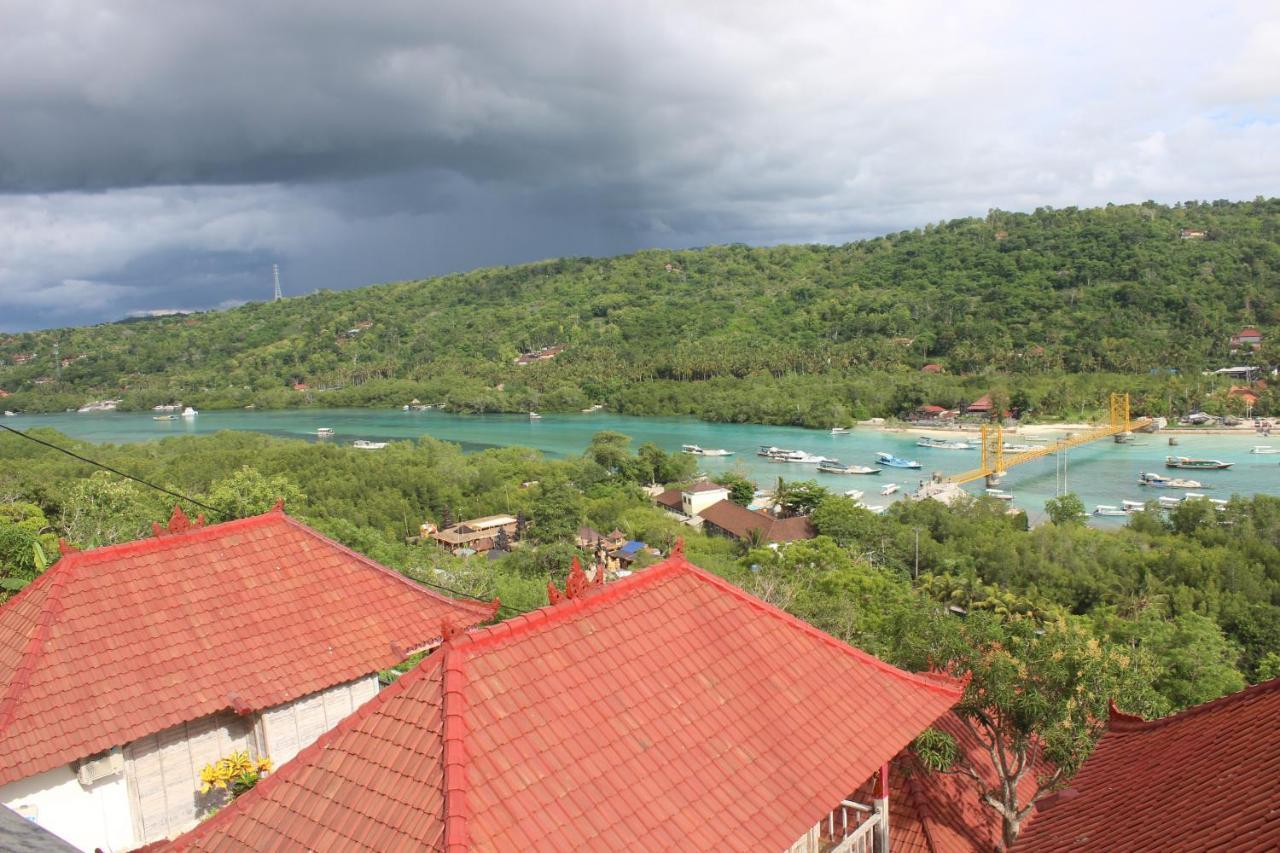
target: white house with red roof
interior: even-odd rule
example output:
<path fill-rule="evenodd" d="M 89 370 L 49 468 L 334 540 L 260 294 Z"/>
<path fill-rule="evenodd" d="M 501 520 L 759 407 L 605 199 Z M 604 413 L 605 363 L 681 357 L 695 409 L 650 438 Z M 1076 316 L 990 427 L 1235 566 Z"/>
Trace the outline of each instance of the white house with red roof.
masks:
<path fill-rule="evenodd" d="M 854 851 L 887 850 L 890 835 L 888 761 L 959 700 L 962 691 L 951 678 L 906 673 L 831 637 L 687 562 L 679 548 L 667 560 L 609 585 L 587 581 L 576 561 L 564 592 L 549 588 L 552 605 L 470 633 L 447 629 L 445 642 L 420 665 L 228 807 L 164 849 L 217 851 L 316 850 L 557 851 L 583 850 Z M 854 803 L 849 796 L 878 774 L 872 803 Z"/>
<path fill-rule="evenodd" d="M 284 763 L 378 692 L 377 672 L 439 642 L 442 620 L 469 626 L 492 617 L 494 607 L 442 597 L 291 519 L 279 506 L 260 516 L 207 526 L 176 509 L 167 526 L 155 525 L 153 538 L 80 552 L 66 547 L 57 563 L 0 609 L 0 802 L 82 849 L 124 850 L 175 835 L 193 826 L 209 805 L 198 795 L 200 768 L 237 749 Z"/>

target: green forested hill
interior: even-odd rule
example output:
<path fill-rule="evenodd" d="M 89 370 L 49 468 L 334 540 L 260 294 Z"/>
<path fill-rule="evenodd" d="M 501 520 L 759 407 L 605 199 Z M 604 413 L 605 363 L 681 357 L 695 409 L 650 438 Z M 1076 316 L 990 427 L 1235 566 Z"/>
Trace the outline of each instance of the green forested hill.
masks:
<path fill-rule="evenodd" d="M 684 251 L 648 251 L 610 259 L 565 259 L 246 305 L 235 310 L 0 336 L 0 387 L 15 394 L 8 407 L 56 409 L 104 396 L 124 396 L 126 406 L 149 406 L 172 398 L 200 406 L 397 403 L 416 397 L 466 410 L 579 408 L 593 401 L 634 412 L 688 412 L 719 419 L 825 423 L 868 414 L 889 414 L 920 401 L 958 402 L 997 385 L 1025 408 L 1047 414 L 1077 413 L 1097 404 L 1112 386 L 1132 389 L 1148 412 L 1202 404 L 1216 389 L 1199 372 L 1229 362 L 1228 337 L 1246 322 L 1268 333 L 1280 324 L 1280 198 L 1249 202 L 1002 212 L 840 246 L 717 247 Z M 553 344 L 567 345 L 556 359 L 522 367 L 512 363 L 521 352 Z M 928 362 L 943 366 L 943 377 L 920 374 Z M 1181 239 L 1182 228 L 1205 230 L 1204 239 Z M 52 356 L 55 341 L 66 363 L 59 376 Z"/>

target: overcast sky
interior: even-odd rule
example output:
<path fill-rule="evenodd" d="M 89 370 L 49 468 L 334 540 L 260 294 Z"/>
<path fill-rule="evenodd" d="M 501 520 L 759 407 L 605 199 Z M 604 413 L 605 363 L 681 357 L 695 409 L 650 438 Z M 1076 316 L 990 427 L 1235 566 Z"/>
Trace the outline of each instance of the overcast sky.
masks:
<path fill-rule="evenodd" d="M 279 262 L 285 291 L 295 294 L 557 256 L 615 254 L 643 247 L 814 241 L 838 243 L 989 209 L 1280 195 L 1280 3 L 1130 2 L 709 2 L 286 0 L 92 1 L 0 0 L 0 330 L 15 330 L 111 320 L 142 310 L 210 308 L 270 297 L 272 262 Z"/>

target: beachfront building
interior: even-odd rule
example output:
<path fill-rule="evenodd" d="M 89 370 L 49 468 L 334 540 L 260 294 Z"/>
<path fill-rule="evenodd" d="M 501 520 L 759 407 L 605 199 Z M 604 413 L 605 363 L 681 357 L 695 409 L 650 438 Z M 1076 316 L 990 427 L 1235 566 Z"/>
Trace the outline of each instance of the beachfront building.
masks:
<path fill-rule="evenodd" d="M 725 536 L 741 541 L 749 541 L 756 537 L 761 543 L 781 544 L 792 541 L 815 538 L 816 532 L 808 517 L 800 516 L 778 518 L 764 511 L 753 511 L 727 500 L 721 500 L 701 512 L 704 532 Z"/>
<path fill-rule="evenodd" d="M 1262 341 L 1262 336 L 1260 331 L 1255 327 L 1251 326 L 1247 326 L 1240 329 L 1235 335 L 1231 336 L 1229 343 L 1231 351 L 1234 352 L 1244 349 L 1256 350 L 1260 348 Z"/>
<path fill-rule="evenodd" d="M 491 627 L 467 632 L 446 628 L 444 645 L 310 748 L 166 849 L 218 851 L 312 850 L 494 850 L 771 851 L 892 850 L 893 846 L 891 759 L 960 699 L 960 687 L 949 678 L 906 673 L 833 638 L 687 562 L 678 546 L 670 557 L 642 572 L 609 584 L 589 582 L 575 562 L 565 589 L 550 588 L 551 605 Z"/>
<path fill-rule="evenodd" d="M 263 515 L 209 526 L 176 510 L 166 526 L 155 524 L 152 538 L 79 552 L 66 546 L 59 561 L 0 609 L 0 802 L 82 850 L 123 850 L 176 835 L 194 825 L 217 801 L 200 795 L 200 769 L 235 750 L 286 762 L 379 691 L 376 673 L 440 642 L 442 619 L 468 626 L 491 618 L 493 607 L 445 598 L 327 538 L 277 508 Z"/>
<path fill-rule="evenodd" d="M 442 530 L 428 524 L 422 527 L 423 536 L 429 538 L 456 555 L 486 552 L 494 548 L 500 533 L 505 532 L 509 538 L 514 536 L 519 522 L 515 516 L 502 514 L 472 519 Z"/>
<path fill-rule="evenodd" d="M 1132 853 L 1219 850 L 1262 851 L 1280 848 L 1280 681 L 1275 679 L 1151 722 L 1116 710 L 1113 705 L 1105 734 L 1068 787 L 1042 800 L 1032 822 L 1013 849 L 1019 853 L 1121 848 Z"/>

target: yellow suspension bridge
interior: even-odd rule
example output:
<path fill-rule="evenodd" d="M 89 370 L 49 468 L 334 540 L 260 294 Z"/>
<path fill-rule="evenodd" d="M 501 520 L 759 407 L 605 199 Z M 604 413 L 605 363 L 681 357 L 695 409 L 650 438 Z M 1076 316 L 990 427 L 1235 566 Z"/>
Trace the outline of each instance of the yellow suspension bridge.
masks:
<path fill-rule="evenodd" d="M 1000 424 L 983 425 L 981 432 L 981 467 L 944 478 L 944 482 L 963 484 L 985 477 L 993 486 L 1012 467 L 1110 436 L 1115 436 L 1118 441 L 1131 432 L 1149 426 L 1152 422 L 1150 418 L 1143 417 L 1131 419 L 1129 394 L 1111 393 L 1110 398 L 1110 417 L 1106 424 L 1078 433 L 1051 444 L 1025 451 L 1008 453 L 1004 450 L 1004 430 Z"/>

